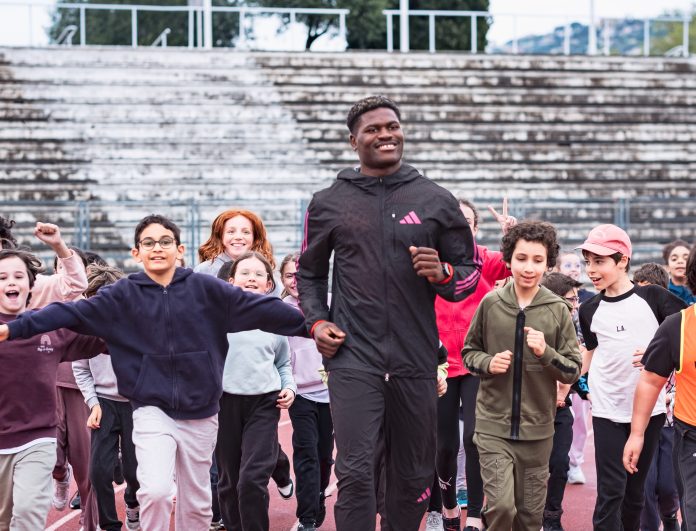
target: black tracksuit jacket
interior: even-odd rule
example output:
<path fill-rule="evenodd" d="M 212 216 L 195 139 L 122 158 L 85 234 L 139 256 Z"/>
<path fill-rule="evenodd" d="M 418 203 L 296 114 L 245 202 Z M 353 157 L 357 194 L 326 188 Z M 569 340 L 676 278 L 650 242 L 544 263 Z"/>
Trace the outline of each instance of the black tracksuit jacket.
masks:
<path fill-rule="evenodd" d="M 316 193 L 309 205 L 306 217 L 304 242 L 297 275 L 300 304 L 309 329 L 319 320 L 333 321 L 346 333 L 346 340 L 335 356 L 325 360 L 326 370 L 353 369 L 390 377 L 435 378 L 437 362 L 438 337 L 434 307 L 435 294 L 449 300 L 461 300 L 474 291 L 480 275 L 481 262 L 471 232 L 455 198 L 446 190 L 424 177 L 414 167 L 403 165 L 396 173 L 381 178 L 366 176 L 353 169 L 342 170 L 333 185 Z M 453 274 L 441 284 L 434 284 L 415 274 L 408 246 L 430 247 L 437 250 L 441 261 L 450 264 Z M 331 309 L 327 305 L 329 261 L 334 252 Z"/>

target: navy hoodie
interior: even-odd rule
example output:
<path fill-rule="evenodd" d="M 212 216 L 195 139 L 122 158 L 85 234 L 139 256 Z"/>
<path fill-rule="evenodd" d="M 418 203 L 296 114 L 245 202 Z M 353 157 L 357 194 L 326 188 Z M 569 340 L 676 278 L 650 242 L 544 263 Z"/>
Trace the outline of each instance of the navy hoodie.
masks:
<path fill-rule="evenodd" d="M 227 333 L 258 329 L 287 336 L 307 336 L 304 318 L 300 312 L 276 298 L 249 293 L 209 275 L 194 273 L 190 269 L 178 268 L 169 286 L 163 287 L 152 280 L 144 273 L 137 273 L 101 289 L 94 297 L 72 303 L 54 303 L 39 311 L 24 313 L 9 324 L 10 338 L 25 338 L 59 328 L 68 328 L 79 333 L 102 337 L 108 346 L 120 394 L 130 400 L 134 408 L 149 405 L 158 407 L 171 417 L 178 419 L 201 419 L 217 414 L 222 390 L 221 378 L 228 347 Z"/>

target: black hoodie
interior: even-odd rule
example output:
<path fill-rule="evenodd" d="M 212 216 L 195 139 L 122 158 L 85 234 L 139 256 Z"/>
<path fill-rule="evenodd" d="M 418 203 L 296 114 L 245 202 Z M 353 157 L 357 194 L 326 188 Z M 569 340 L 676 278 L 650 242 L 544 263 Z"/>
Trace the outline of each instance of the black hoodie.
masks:
<path fill-rule="evenodd" d="M 363 175 L 356 170 L 342 170 L 333 185 L 315 194 L 308 208 L 305 224 L 305 236 L 297 279 L 301 306 L 310 329 L 318 320 L 334 321 L 348 336 L 334 358 L 325 360 L 327 370 L 347 368 L 383 375 L 387 380 L 390 375 L 406 377 L 435 378 L 437 362 L 438 338 L 434 308 L 435 295 L 439 295 L 448 300 L 461 300 L 475 289 L 480 273 L 481 264 L 470 229 L 455 198 L 447 191 L 421 175 L 411 166 L 403 165 L 396 173 L 381 178 Z M 441 284 L 431 284 L 427 279 L 416 276 L 408 246 L 430 247 L 437 250 L 441 260 L 451 265 L 453 275 Z M 329 261 L 334 252 L 331 309 L 327 305 Z"/>

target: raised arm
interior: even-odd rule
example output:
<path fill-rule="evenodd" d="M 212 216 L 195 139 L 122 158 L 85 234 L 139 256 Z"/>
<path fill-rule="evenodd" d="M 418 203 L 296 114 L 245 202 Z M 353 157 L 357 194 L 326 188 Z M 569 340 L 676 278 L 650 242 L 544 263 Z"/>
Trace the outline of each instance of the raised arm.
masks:
<path fill-rule="evenodd" d="M 88 284 L 84 265 L 81 258 L 68 247 L 62 238 L 59 227 L 53 224 L 45 223 L 37 223 L 34 232 L 35 236 L 53 250 L 58 258 L 60 266 L 54 275 L 39 275 L 32 290 L 32 295 L 29 305 L 30 309 L 43 307 L 53 302 L 64 302 L 74 300 L 82 295 Z"/>

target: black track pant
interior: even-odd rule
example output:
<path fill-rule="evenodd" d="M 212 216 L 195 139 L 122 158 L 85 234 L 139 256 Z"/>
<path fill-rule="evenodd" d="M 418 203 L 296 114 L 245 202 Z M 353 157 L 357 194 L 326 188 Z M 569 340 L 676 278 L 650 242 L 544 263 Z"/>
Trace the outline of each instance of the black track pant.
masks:
<path fill-rule="evenodd" d="M 338 495 L 335 511 L 336 531 L 367 531 L 375 528 L 377 506 L 376 502 L 375 453 L 379 450 L 380 435 L 384 437 L 386 481 L 386 495 L 385 506 L 391 528 L 401 531 L 416 531 L 427 508 L 432 484 L 436 437 L 436 378 L 417 379 L 392 377 L 388 382 L 381 376 L 354 370 L 332 370 L 329 377 L 329 388 L 337 449 L 336 470 L 338 481 Z"/>
<path fill-rule="evenodd" d="M 99 527 L 104 531 L 121 530 L 122 526 L 117 514 L 113 484 L 114 469 L 118 458 L 119 440 L 122 454 L 123 473 L 126 483 L 124 498 L 128 507 L 133 508 L 139 505 L 136 496 L 139 485 L 136 475 L 137 463 L 134 446 L 132 440 L 133 422 L 132 417 L 133 411 L 129 402 L 116 401 L 98 397 L 102 412 L 102 416 L 99 429 L 91 430 L 90 479 L 96 498 L 99 517 Z"/>
<path fill-rule="evenodd" d="M 690 531 L 696 528 L 696 458 L 696 429 L 692 426 L 674 418 L 674 439 L 673 462 L 676 481 L 682 505 L 682 529 Z"/>
<path fill-rule="evenodd" d="M 629 475 L 623 467 L 623 450 L 630 434 L 631 423 L 618 423 L 603 418 L 593 417 L 593 423 L 595 446 L 595 459 L 597 478 L 597 496 L 593 519 L 594 531 L 638 531 L 644 498 L 644 483 L 659 440 L 660 431 L 665 421 L 665 415 L 661 414 L 651 417 L 645 432 L 643 448 L 637 464 L 638 472 Z"/>
<path fill-rule="evenodd" d="M 459 446 L 459 416 L 460 402 L 462 407 L 464 428 L 463 435 L 463 442 L 466 458 L 466 473 L 468 501 L 467 516 L 479 518 L 484 499 L 478 450 L 473 441 L 475 426 L 475 406 L 480 379 L 468 374 L 447 379 L 448 386 L 446 394 L 438 399 L 437 406 L 438 410 L 436 476 L 429 510 L 440 512 L 443 505 L 450 510 L 457 507 L 456 493 L 457 461 Z"/>
<path fill-rule="evenodd" d="M 329 404 L 316 402 L 298 395 L 290 408 L 289 413 L 293 428 L 292 442 L 293 446 L 293 463 L 296 480 L 297 516 L 300 522 L 316 521 L 319 509 L 320 495 L 329 485 L 333 461 L 333 426 Z"/>
<path fill-rule="evenodd" d="M 557 408 L 554 424 L 553 444 L 549 464 L 549 476 L 544 514 L 549 517 L 560 517 L 562 513 L 562 503 L 568 476 L 569 464 L 569 453 L 573 437 L 572 429 L 574 418 L 569 406 Z"/>
<path fill-rule="evenodd" d="M 233 531 L 268 531 L 269 527 L 268 509 L 269 505 L 268 484 L 278 459 L 278 439 L 277 434 L 280 411 L 276 406 L 278 391 L 258 395 L 236 395 L 223 393 L 220 403 L 218 437 L 215 451 L 219 474 L 218 493 L 221 513 L 227 529 Z"/>

